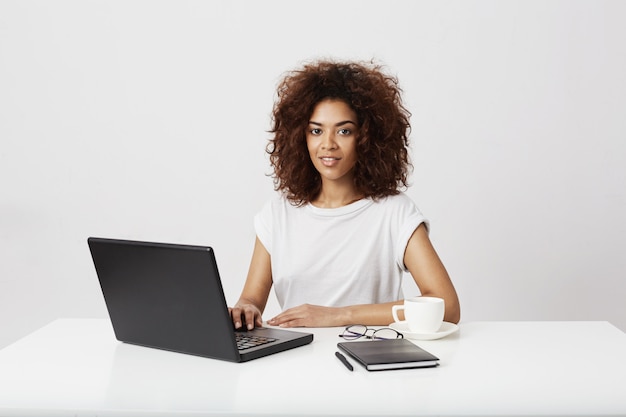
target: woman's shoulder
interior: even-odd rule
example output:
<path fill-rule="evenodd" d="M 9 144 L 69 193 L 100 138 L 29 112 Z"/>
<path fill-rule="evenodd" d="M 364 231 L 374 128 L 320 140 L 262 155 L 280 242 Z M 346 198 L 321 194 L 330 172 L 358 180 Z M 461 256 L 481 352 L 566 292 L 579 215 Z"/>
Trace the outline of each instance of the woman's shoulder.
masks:
<path fill-rule="evenodd" d="M 375 202 L 379 212 L 383 213 L 387 216 L 393 216 L 398 218 L 402 218 L 416 216 L 423 216 L 420 210 L 412 198 L 402 192 L 385 197 Z"/>
<path fill-rule="evenodd" d="M 407 195 L 403 192 L 399 192 L 399 193 L 385 197 L 377 201 L 377 203 L 388 207 L 405 208 L 416 207 L 415 202 Z"/>
<path fill-rule="evenodd" d="M 389 196 L 381 200 L 381 203 L 385 205 L 381 210 L 386 217 L 395 219 L 402 228 L 412 232 L 419 224 L 423 223 L 429 228 L 429 221 L 420 210 L 412 198 L 401 192 L 395 195 Z"/>
<path fill-rule="evenodd" d="M 275 193 L 268 198 L 264 203 L 262 211 L 268 212 L 281 213 L 297 210 L 299 207 L 293 204 L 287 197 L 280 193 Z"/>

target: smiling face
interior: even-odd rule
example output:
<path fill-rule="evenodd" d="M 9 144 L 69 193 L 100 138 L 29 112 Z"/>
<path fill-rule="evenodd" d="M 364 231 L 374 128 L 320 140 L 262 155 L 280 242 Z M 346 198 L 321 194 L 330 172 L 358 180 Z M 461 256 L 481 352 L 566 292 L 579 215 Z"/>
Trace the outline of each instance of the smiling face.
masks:
<path fill-rule="evenodd" d="M 354 167 L 357 161 L 357 151 L 356 147 L 358 134 L 358 120 L 356 114 L 347 103 L 341 100 L 333 99 L 325 99 L 316 105 L 311 115 L 306 134 L 307 145 L 310 157 L 316 169 L 321 175 L 323 187 L 331 182 L 351 185 L 354 173 Z"/>

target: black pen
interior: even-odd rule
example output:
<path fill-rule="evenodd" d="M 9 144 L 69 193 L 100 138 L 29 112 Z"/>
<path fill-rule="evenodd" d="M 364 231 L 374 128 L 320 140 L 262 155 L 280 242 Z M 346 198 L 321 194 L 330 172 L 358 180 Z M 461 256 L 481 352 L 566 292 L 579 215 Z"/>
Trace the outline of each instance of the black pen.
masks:
<path fill-rule="evenodd" d="M 344 355 L 343 355 L 339 352 L 335 352 L 336 357 L 345 365 L 348 370 L 353 371 L 353 367 L 347 360 Z"/>

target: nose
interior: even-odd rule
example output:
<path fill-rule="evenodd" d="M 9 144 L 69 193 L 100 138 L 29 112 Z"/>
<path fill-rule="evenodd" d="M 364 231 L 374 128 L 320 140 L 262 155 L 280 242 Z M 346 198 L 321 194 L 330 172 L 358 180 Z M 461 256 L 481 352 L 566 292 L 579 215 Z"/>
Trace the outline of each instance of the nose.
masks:
<path fill-rule="evenodd" d="M 331 150 L 336 149 L 337 145 L 335 141 L 335 136 L 334 132 L 331 131 L 324 135 L 323 134 L 321 145 L 322 149 L 327 150 Z"/>

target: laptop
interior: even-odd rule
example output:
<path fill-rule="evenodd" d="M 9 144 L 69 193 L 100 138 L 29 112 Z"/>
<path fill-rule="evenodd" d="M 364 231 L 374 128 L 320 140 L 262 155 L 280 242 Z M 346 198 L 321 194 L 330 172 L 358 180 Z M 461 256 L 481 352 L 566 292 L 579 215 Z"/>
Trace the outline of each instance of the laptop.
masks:
<path fill-rule="evenodd" d="M 308 344 L 313 341 L 313 335 L 309 333 L 265 327 L 257 327 L 251 331 L 235 331 L 225 299 L 214 252 L 211 247 L 134 241 L 89 237 L 88 244 L 115 334 L 118 340 L 126 343 L 205 357 L 235 362 L 243 362 Z"/>

